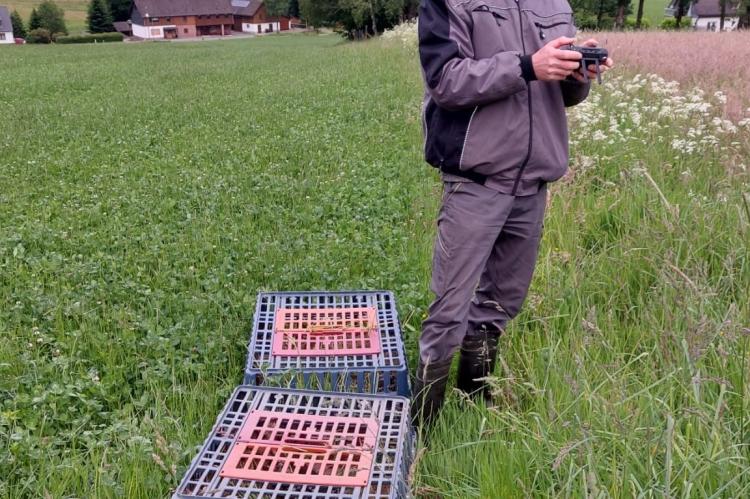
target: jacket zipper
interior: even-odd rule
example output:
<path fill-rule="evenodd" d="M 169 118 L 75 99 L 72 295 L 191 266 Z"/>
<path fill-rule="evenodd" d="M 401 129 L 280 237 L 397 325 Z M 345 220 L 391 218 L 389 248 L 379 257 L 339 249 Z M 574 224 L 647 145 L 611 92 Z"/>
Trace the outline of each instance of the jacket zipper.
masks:
<path fill-rule="evenodd" d="M 535 21 L 535 25 L 540 28 L 544 29 L 548 29 L 565 24 L 567 24 L 567 22 L 563 21 L 555 23 L 549 25 L 545 25 Z"/>
<path fill-rule="evenodd" d="M 464 139 L 458 166 L 459 170 L 460 170 L 463 164 L 463 161 L 466 144 L 468 140 L 471 127 L 474 117 L 480 106 L 476 106 L 471 114 Z"/>
<path fill-rule="evenodd" d="M 519 167 L 519 171 L 515 180 L 511 195 L 515 196 L 524 170 L 530 158 L 532 146 L 533 132 L 533 126 L 532 103 L 530 82 L 527 82 L 528 114 L 529 112 L 529 138 L 527 152 L 526 156 L 523 162 Z M 526 55 L 526 51 L 523 31 L 523 15 L 520 3 L 520 0 L 515 0 L 518 7 L 520 34 L 522 45 L 523 54 Z"/>
<path fill-rule="evenodd" d="M 483 12 L 490 13 L 494 17 L 497 24 L 500 25 L 501 20 L 505 21 L 508 18 L 501 14 L 491 9 L 485 5 L 481 5 L 473 9 L 473 12 Z"/>
<path fill-rule="evenodd" d="M 428 131 L 426 117 L 427 106 L 429 105 L 430 100 L 428 99 L 423 103 L 422 114 L 422 123 L 424 136 L 423 147 L 423 151 L 426 155 L 426 149 L 428 138 Z"/>
<path fill-rule="evenodd" d="M 543 30 L 546 29 L 550 29 L 561 25 L 568 24 L 567 22 L 562 21 L 560 22 L 559 22 L 547 25 L 537 22 L 535 22 L 535 26 L 540 29 L 539 30 L 539 35 L 541 39 L 545 39 L 546 35 Z"/>

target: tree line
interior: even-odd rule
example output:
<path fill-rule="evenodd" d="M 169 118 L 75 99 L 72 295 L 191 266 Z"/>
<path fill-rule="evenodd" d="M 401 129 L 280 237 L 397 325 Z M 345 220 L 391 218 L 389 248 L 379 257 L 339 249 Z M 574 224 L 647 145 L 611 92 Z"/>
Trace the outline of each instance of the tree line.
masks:
<path fill-rule="evenodd" d="M 11 14 L 11 19 L 14 36 L 19 38 L 23 38 L 32 43 L 49 43 L 56 36 L 63 36 L 69 34 L 64 19 L 64 11 L 56 4 L 51 0 L 43 0 L 38 6 L 32 9 L 28 23 L 28 30 L 19 13 L 15 9 Z"/>
<path fill-rule="evenodd" d="M 32 43 L 49 43 L 59 36 L 67 35 L 68 31 L 64 17 L 64 10 L 52 0 L 43 0 L 39 5 L 33 8 L 26 24 L 17 10 L 13 10 L 11 14 L 12 29 L 16 38 L 23 38 Z M 129 20 L 131 0 L 90 0 L 87 16 L 87 24 L 89 33 L 105 33 L 115 31 L 113 23 L 117 21 L 124 21 Z"/>
<path fill-rule="evenodd" d="M 350 39 L 375 36 L 401 22 L 416 17 L 420 0 L 265 0 L 266 7 L 270 16 L 283 15 L 302 18 L 311 25 L 319 27 L 330 27 Z M 649 27 L 643 17 L 645 0 L 569 0 L 575 14 L 577 26 L 582 29 L 597 30 L 634 28 L 639 29 Z M 15 36 L 23 37 L 42 35 L 52 39 L 57 35 L 67 34 L 63 10 L 51 0 L 43 0 L 32 12 L 28 24 L 28 33 L 20 15 L 14 10 L 11 16 Z M 113 22 L 129 20 L 131 0 L 90 0 L 87 17 L 88 31 L 93 33 L 115 32 Z M 663 23 L 663 27 L 679 28 L 685 25 L 686 15 L 693 0 L 676 0 L 674 20 Z M 719 0 L 721 9 L 720 31 L 724 29 L 724 20 L 728 6 L 737 0 Z M 750 0 L 742 0 L 741 4 L 747 8 L 750 4 Z"/>
<path fill-rule="evenodd" d="M 402 21 L 416 17 L 420 0 L 299 0 L 299 14 L 308 24 L 319 27 L 330 27 L 350 38 L 362 38 L 376 35 Z M 589 30 L 626 29 L 640 29 L 650 27 L 644 16 L 644 0 L 568 0 L 575 13 L 576 23 L 579 28 Z M 687 12 L 694 0 L 677 0 L 674 20 L 667 20 L 662 27 L 678 29 L 685 26 Z M 723 18 L 728 6 L 733 4 L 738 0 L 719 0 L 722 10 L 721 30 L 723 27 Z M 272 0 L 266 4 L 283 4 L 287 0 Z M 741 0 L 745 6 L 750 5 L 750 0 Z"/>

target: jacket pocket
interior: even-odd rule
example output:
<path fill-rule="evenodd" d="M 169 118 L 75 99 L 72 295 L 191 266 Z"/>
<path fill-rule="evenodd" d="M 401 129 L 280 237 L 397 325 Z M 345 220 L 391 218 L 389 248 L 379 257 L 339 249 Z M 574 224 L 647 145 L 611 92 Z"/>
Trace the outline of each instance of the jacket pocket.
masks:
<path fill-rule="evenodd" d="M 541 40 L 545 40 L 551 37 L 547 33 L 554 33 L 553 29 L 563 26 L 565 26 L 566 31 L 570 23 L 567 21 L 559 21 L 547 24 L 536 21 L 534 23 L 538 31 L 538 35 Z M 564 36 L 563 34 L 559 36 Z"/>
<path fill-rule="evenodd" d="M 496 9 L 492 9 L 486 5 L 481 5 L 473 9 L 473 13 L 485 13 L 492 16 L 498 26 L 502 26 L 504 21 L 508 21 L 509 18 L 507 12 L 505 13 Z"/>
<path fill-rule="evenodd" d="M 573 15 L 572 11 L 566 2 L 540 2 L 541 5 L 537 6 L 533 9 L 523 10 L 526 19 L 526 25 L 530 27 L 530 31 L 535 36 L 527 37 L 527 41 L 533 46 L 527 48 L 527 52 L 534 52 L 544 45 L 557 38 L 564 36 L 574 36 L 576 31 L 573 20 Z"/>
<path fill-rule="evenodd" d="M 490 57 L 498 52 L 507 51 L 519 51 L 521 44 L 519 29 L 518 12 L 517 8 L 489 6 L 484 3 L 472 8 L 471 15 L 473 23 L 472 36 L 472 44 L 474 48 L 474 58 L 478 59 Z"/>

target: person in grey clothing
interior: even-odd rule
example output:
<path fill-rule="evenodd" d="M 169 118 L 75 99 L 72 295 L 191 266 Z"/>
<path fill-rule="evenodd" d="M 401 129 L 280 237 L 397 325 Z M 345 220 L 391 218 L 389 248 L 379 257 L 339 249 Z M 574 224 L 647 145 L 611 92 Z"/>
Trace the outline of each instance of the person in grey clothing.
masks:
<path fill-rule="evenodd" d="M 490 401 L 488 390 L 482 379 L 494 370 L 498 339 L 508 321 L 519 313 L 528 291 L 536 261 L 546 204 L 547 184 L 562 177 L 568 166 L 568 135 L 565 108 L 582 102 L 588 94 L 595 67 L 579 69 L 581 54 L 563 48 L 575 42 L 574 14 L 566 0 L 422 0 L 419 13 L 419 52 L 425 85 L 423 114 L 425 160 L 441 171 L 444 187 L 433 257 L 431 288 L 435 295 L 419 339 L 419 361 L 414 389 L 413 416 L 417 424 L 430 422 L 443 403 L 450 364 L 455 353 L 460 348 L 457 388 Z M 601 70 L 609 70 L 613 64 L 608 58 Z M 582 45 L 597 46 L 593 38 Z"/>

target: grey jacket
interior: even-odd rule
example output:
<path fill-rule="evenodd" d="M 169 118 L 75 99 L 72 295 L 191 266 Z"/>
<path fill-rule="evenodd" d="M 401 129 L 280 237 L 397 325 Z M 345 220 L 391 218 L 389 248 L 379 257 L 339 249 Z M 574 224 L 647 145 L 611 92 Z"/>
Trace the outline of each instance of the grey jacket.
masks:
<path fill-rule="evenodd" d="M 419 49 L 426 90 L 423 108 L 424 148 L 427 162 L 443 171 L 445 175 L 478 181 L 503 193 L 518 195 L 534 194 L 542 183 L 557 180 L 566 172 L 568 161 L 568 135 L 565 108 L 579 103 L 587 97 L 590 86 L 576 81 L 550 82 L 536 81 L 530 56 L 551 40 L 561 36 L 574 36 L 576 32 L 571 8 L 566 0 L 422 0 L 419 15 Z"/>

